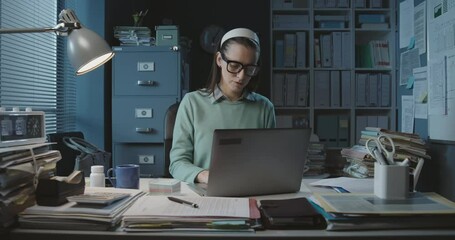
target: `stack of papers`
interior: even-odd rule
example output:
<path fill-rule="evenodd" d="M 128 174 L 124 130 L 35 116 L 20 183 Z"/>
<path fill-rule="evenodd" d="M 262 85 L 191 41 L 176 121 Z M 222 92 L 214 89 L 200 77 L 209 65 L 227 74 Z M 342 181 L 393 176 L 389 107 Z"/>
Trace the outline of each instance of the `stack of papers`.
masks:
<path fill-rule="evenodd" d="M 114 29 L 114 37 L 118 39 L 119 39 L 121 47 L 122 46 L 149 46 L 154 45 L 154 38 L 151 37 L 151 30 L 147 27 L 122 26 L 116 26 Z"/>
<path fill-rule="evenodd" d="M 57 207 L 41 206 L 36 205 L 32 207 L 28 208 L 19 215 L 19 219 L 20 227 L 25 228 L 54 229 L 83 230 L 109 230 L 115 228 L 121 222 L 122 214 L 136 199 L 144 194 L 142 191 L 133 189 L 105 188 L 91 187 L 86 187 L 85 194 L 101 193 L 105 192 L 122 193 L 127 193 L 131 196 L 115 202 L 109 205 L 93 204 L 70 202 Z"/>
<path fill-rule="evenodd" d="M 126 231 L 190 231 L 194 230 L 199 231 L 253 231 L 253 223 L 261 217 L 255 200 L 244 198 L 199 197 L 177 197 L 180 199 L 189 202 L 197 204 L 197 208 L 191 206 L 186 204 L 182 204 L 171 201 L 166 196 L 161 196 L 145 195 L 138 199 L 123 215 L 122 227 Z"/>
<path fill-rule="evenodd" d="M 15 223 L 18 213 L 31 206 L 35 203 L 35 189 L 34 184 L 36 178 L 48 178 L 53 175 L 57 161 L 61 160 L 61 155 L 59 151 L 49 150 L 48 143 L 41 143 L 39 144 L 33 144 L 11 147 L 0 148 L 0 228 L 7 227 Z"/>
<path fill-rule="evenodd" d="M 412 229 L 435 228 L 455 228 L 455 203 L 450 201 L 435 193 L 423 193 L 415 192 L 408 198 L 404 200 L 386 200 L 378 198 L 371 194 L 335 193 L 327 193 L 315 194 L 311 199 L 316 207 L 325 218 L 327 222 L 327 230 L 358 230 L 381 229 Z"/>
<path fill-rule="evenodd" d="M 374 163 L 375 161 L 368 152 L 365 146 L 366 142 L 370 139 L 376 139 L 381 135 L 390 137 L 394 141 L 395 149 L 394 160 L 398 163 L 408 159 L 409 161 L 410 170 L 414 171 L 417 166 L 419 161 L 424 161 L 419 159 L 431 160 L 431 158 L 427 153 L 427 147 L 425 141 L 418 136 L 420 135 L 394 131 L 375 127 L 367 127 L 361 131 L 361 137 L 358 144 L 350 148 L 343 148 L 341 152 L 342 156 L 345 157 L 349 165 L 344 170 L 349 176 L 362 178 L 374 176 Z M 390 152 L 392 147 L 388 142 L 382 142 Z"/>

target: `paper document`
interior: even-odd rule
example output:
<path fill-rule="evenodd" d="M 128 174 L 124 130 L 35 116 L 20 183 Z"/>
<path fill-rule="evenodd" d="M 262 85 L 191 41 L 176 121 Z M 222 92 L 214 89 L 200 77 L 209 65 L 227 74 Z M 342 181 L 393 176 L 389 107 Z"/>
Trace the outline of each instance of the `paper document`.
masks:
<path fill-rule="evenodd" d="M 194 208 L 184 204 L 180 204 L 169 200 L 166 196 L 155 196 L 145 195 L 138 199 L 123 215 L 125 217 L 143 217 L 147 216 L 160 217 L 160 216 L 165 217 L 173 216 L 178 217 L 227 217 L 250 218 L 249 199 L 247 198 L 232 198 L 210 197 L 179 197 L 179 199 L 195 203 L 200 207 Z"/>
<path fill-rule="evenodd" d="M 309 185 L 313 186 L 336 187 L 341 187 L 343 188 L 351 193 L 373 193 L 374 178 L 355 178 L 343 177 L 339 177 L 337 178 L 332 178 L 324 179 L 314 182 Z"/>

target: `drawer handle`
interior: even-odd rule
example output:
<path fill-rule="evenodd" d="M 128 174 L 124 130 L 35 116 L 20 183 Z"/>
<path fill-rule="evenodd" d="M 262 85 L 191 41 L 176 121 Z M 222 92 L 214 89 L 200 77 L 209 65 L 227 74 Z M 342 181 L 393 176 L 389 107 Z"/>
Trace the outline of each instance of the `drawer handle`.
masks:
<path fill-rule="evenodd" d="M 153 128 L 136 128 L 136 132 L 139 133 L 153 133 L 154 129 L 153 131 Z"/>
<path fill-rule="evenodd" d="M 156 82 L 151 80 L 138 80 L 137 83 L 137 85 L 142 86 L 154 86 Z"/>

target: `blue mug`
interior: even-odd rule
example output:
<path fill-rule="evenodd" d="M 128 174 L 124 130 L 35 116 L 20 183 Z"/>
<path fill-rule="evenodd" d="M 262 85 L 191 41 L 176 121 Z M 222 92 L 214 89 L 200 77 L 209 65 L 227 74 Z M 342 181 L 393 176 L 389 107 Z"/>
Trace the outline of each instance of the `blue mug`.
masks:
<path fill-rule="evenodd" d="M 125 164 L 123 165 L 119 165 L 114 168 L 110 168 L 107 172 L 107 176 L 111 183 L 115 188 L 120 188 L 139 189 L 140 170 L 139 165 L 133 164 Z M 112 180 L 111 174 L 113 172 L 115 176 L 115 182 L 113 178 Z"/>

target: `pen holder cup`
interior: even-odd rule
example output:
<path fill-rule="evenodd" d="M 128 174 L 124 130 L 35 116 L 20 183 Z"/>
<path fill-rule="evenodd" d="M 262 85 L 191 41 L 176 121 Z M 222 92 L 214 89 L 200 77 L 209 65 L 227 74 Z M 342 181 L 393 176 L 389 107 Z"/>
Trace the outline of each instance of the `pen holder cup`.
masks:
<path fill-rule="evenodd" d="M 375 196 L 382 199 L 393 200 L 399 200 L 406 199 L 409 194 L 409 166 L 405 165 L 386 165 L 375 163 L 374 168 L 374 192 Z"/>

